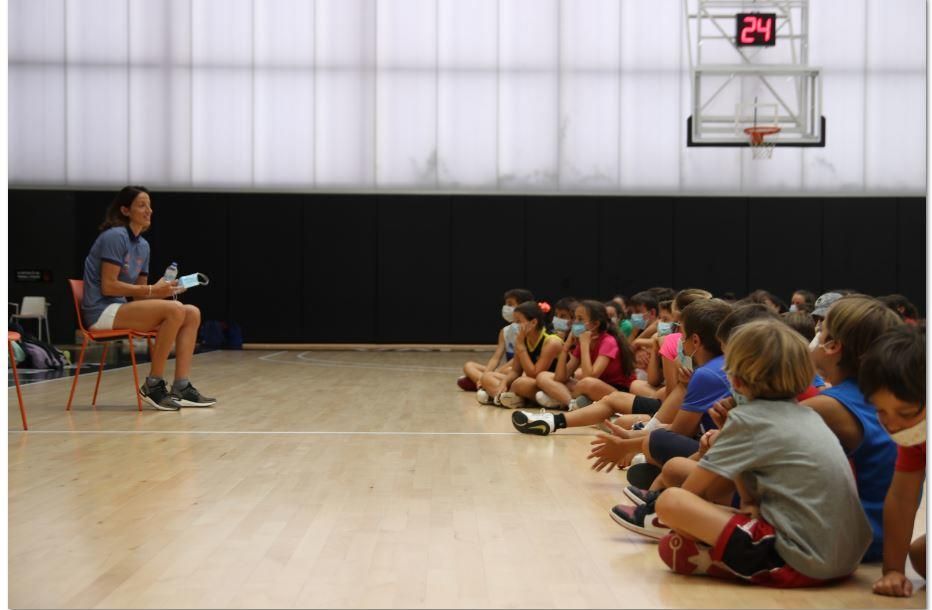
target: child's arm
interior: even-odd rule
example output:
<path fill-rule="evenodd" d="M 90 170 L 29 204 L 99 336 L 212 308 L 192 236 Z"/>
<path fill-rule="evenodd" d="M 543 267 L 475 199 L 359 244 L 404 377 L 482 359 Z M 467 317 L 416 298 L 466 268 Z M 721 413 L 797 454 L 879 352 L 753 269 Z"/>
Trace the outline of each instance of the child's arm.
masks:
<path fill-rule="evenodd" d="M 576 339 L 571 333 L 564 343 L 558 356 L 554 379 L 561 382 L 565 382 L 576 367 L 575 358 L 568 356 Z M 574 365 L 572 367 L 568 366 L 567 360 Z"/>
<path fill-rule="evenodd" d="M 906 560 L 912 536 L 916 513 L 918 509 L 925 476 L 924 470 L 918 471 L 896 471 L 886 496 L 883 515 L 884 540 L 883 547 L 883 576 L 873 584 L 873 591 L 878 594 L 891 596 L 906 597 L 912 595 L 912 585 L 905 575 Z"/>
<path fill-rule="evenodd" d="M 719 475 L 702 467 L 702 462 L 700 461 L 698 467 L 693 469 L 692 473 L 688 477 L 682 486 L 683 489 L 712 502 L 715 498 L 719 498 L 726 494 L 736 486 L 737 482 Z"/>
<path fill-rule="evenodd" d="M 664 379 L 663 377 L 662 362 L 663 358 L 659 353 L 660 344 L 659 340 L 655 338 L 651 343 L 650 350 L 650 358 L 647 371 L 648 378 L 647 380 L 650 385 L 656 388 L 660 387 Z"/>
<path fill-rule="evenodd" d="M 817 395 L 800 403 L 816 411 L 838 438 L 847 454 L 857 448 L 863 440 L 863 431 L 860 424 L 855 416 L 837 400 L 828 396 Z"/>
<path fill-rule="evenodd" d="M 561 351 L 562 343 L 563 342 L 554 337 L 546 339 L 537 363 L 524 364 L 524 359 L 522 359 L 523 367 L 526 375 L 532 378 L 536 378 L 539 373 L 549 370 L 554 360 L 558 358 Z M 531 361 L 526 349 L 522 352 L 529 363 Z"/>
<path fill-rule="evenodd" d="M 505 344 L 504 329 L 501 329 L 498 336 L 498 341 L 496 349 L 492 357 L 488 362 L 486 366 L 486 370 L 493 371 L 497 369 L 501 360 L 505 353 Z"/>

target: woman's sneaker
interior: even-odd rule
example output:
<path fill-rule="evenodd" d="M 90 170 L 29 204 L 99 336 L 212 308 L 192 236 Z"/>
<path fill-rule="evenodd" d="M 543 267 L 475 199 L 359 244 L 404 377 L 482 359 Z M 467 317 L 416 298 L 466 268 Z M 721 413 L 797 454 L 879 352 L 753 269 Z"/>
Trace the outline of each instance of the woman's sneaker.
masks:
<path fill-rule="evenodd" d="M 547 412 L 542 409 L 540 413 L 536 414 L 526 411 L 513 411 L 512 418 L 513 425 L 519 432 L 544 436 L 549 434 L 555 430 L 555 423 L 553 414 Z"/>
<path fill-rule="evenodd" d="M 492 405 L 493 401 L 487 392 L 483 389 L 476 390 L 476 398 L 479 403 L 485 405 Z"/>
<path fill-rule="evenodd" d="M 144 401 L 153 407 L 159 410 L 170 411 L 178 411 L 180 406 L 171 395 L 164 380 L 160 379 L 153 386 L 146 382 L 141 387 L 139 392 Z"/>
<path fill-rule="evenodd" d="M 656 514 L 654 502 L 634 507 L 627 505 L 616 505 L 611 510 L 611 516 L 617 523 L 630 530 L 642 535 L 659 540 L 671 532 L 671 529 L 659 521 Z"/>
<path fill-rule="evenodd" d="M 550 397 L 549 395 L 542 391 L 538 391 L 535 395 L 535 399 L 538 404 L 543 407 L 548 408 L 561 408 L 562 404 Z"/>
<path fill-rule="evenodd" d="M 457 379 L 457 384 L 459 388 L 465 391 L 476 391 L 477 387 L 475 383 L 467 376 L 463 375 Z"/>
<path fill-rule="evenodd" d="M 183 407 L 210 407 L 217 403 L 217 399 L 204 396 L 190 383 L 187 383 L 182 389 L 178 390 L 173 386 L 171 396 L 177 404 Z"/>
<path fill-rule="evenodd" d="M 525 403 L 524 398 L 513 392 L 507 391 L 499 395 L 499 406 L 506 408 L 513 409 L 523 407 Z"/>

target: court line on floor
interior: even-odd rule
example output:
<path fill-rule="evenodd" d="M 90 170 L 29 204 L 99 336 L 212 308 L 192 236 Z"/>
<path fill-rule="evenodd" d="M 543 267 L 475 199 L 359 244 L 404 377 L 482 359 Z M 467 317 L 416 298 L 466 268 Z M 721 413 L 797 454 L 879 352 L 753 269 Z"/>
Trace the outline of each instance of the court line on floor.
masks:
<path fill-rule="evenodd" d="M 258 357 L 259 360 L 276 364 L 286 364 L 304 366 L 318 366 L 328 368 L 343 368 L 377 370 L 389 370 L 403 372 L 441 373 L 446 374 L 462 372 L 462 368 L 446 367 L 408 366 L 394 365 L 382 365 L 367 363 L 342 362 L 306 357 L 307 351 L 298 354 L 298 361 L 290 360 L 276 360 L 275 357 L 288 352 L 285 350 Z"/>
<path fill-rule="evenodd" d="M 328 436 L 521 436 L 520 432 L 515 431 L 507 432 L 456 432 L 384 431 L 226 431 L 162 430 L 26 430 L 9 429 L 8 434 L 15 433 L 37 435 L 75 434 L 82 435 L 188 435 L 257 435 Z M 563 434 L 556 437 L 568 438 L 582 436 L 591 436 L 591 434 Z"/>

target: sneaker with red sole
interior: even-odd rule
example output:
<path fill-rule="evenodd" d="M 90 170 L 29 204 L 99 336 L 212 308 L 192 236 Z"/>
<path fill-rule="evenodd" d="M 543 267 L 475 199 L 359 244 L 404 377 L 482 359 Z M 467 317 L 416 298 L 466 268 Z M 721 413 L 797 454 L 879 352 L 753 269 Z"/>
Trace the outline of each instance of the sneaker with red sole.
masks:
<path fill-rule="evenodd" d="M 477 390 L 476 384 L 468 377 L 464 375 L 459 377 L 456 382 L 459 388 L 465 391 L 469 392 L 473 392 Z"/>
<path fill-rule="evenodd" d="M 661 558 L 671 570 L 677 573 L 687 575 L 700 575 L 704 574 L 720 578 L 734 579 L 735 575 L 711 558 L 711 547 L 684 537 L 677 533 L 671 532 L 659 541 L 658 550 Z"/>
<path fill-rule="evenodd" d="M 657 517 L 653 503 L 638 506 L 622 505 L 616 505 L 611 510 L 611 516 L 618 524 L 641 535 L 659 540 L 671 532 L 670 528 L 663 524 Z"/>

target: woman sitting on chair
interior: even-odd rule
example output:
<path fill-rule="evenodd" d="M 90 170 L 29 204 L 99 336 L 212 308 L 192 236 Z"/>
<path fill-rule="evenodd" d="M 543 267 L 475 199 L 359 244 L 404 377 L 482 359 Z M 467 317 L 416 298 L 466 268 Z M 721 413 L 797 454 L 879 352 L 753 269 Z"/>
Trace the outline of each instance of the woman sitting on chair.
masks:
<path fill-rule="evenodd" d="M 148 189 L 138 186 L 125 186 L 108 207 L 101 231 L 84 262 L 84 295 L 82 305 L 82 317 L 91 330 L 129 329 L 141 331 L 158 330 L 151 356 L 151 371 L 139 391 L 144 400 L 157 409 L 177 411 L 181 407 L 210 407 L 217 401 L 201 395 L 188 380 L 201 314 L 197 307 L 166 298 L 182 291 L 176 280 L 166 281 L 163 277 L 153 284 L 148 283 L 150 244 L 140 235 L 150 227 L 152 210 Z M 175 376 L 170 393 L 163 378 L 165 365 L 174 343 L 176 357 Z"/>

